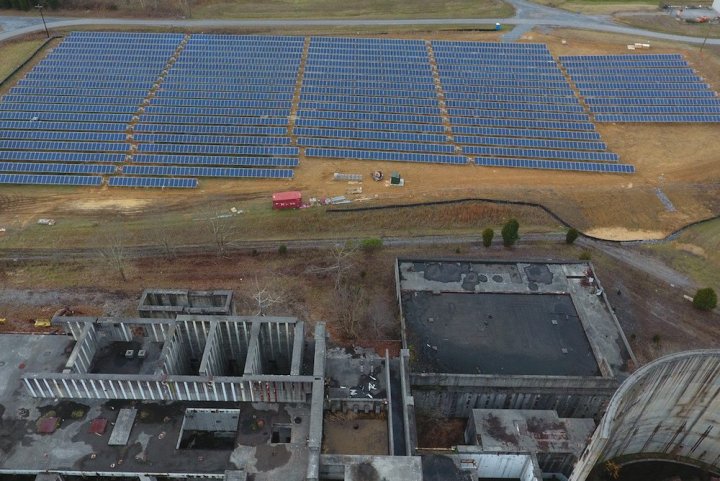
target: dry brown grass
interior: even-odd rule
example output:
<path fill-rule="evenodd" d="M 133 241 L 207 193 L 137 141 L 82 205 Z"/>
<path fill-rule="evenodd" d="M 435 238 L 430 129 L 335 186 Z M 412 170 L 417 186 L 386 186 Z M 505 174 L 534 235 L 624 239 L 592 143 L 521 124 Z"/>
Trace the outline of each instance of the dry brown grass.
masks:
<path fill-rule="evenodd" d="M 720 38 L 720 24 L 714 24 L 708 23 L 700 24 L 681 21 L 665 13 L 659 13 L 643 15 L 636 14 L 630 15 L 623 15 L 622 13 L 615 15 L 615 19 L 625 24 L 638 28 L 668 33 L 672 34 L 699 37 Z"/>

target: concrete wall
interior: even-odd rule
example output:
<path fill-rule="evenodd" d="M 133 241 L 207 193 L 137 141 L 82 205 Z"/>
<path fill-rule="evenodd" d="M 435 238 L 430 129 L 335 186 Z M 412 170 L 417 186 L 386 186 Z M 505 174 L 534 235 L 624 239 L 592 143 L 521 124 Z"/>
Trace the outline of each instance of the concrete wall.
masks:
<path fill-rule="evenodd" d="M 317 376 L 300 376 L 305 324 L 293 318 L 182 315 L 173 320 L 72 318 L 59 318 L 55 322 L 62 325 L 78 340 L 61 373 L 29 373 L 24 378 L 25 385 L 32 397 L 111 399 L 217 401 L 284 402 L 307 402 Z M 157 363 L 141 374 L 88 373 L 100 339 L 129 340 L 142 335 L 145 340 L 164 340 Z M 269 373 L 266 368 L 273 360 L 272 355 L 284 373 Z M 245 370 L 230 369 L 231 361 Z M 325 352 L 322 348 L 323 364 Z"/>
<path fill-rule="evenodd" d="M 279 402 L 297 402 L 306 403 L 311 392 L 314 378 L 310 376 L 252 376 L 225 378 L 220 377 L 180 376 L 137 376 L 128 377 L 116 375 L 88 374 L 35 373 L 24 375 L 22 379 L 31 397 L 83 399 L 117 399 L 183 401 Z"/>
<path fill-rule="evenodd" d="M 222 315 L 234 315 L 234 305 L 232 300 L 233 292 L 228 290 L 204 291 L 190 291 L 186 289 L 146 289 L 142 295 L 138 306 L 138 310 L 142 318 L 172 319 L 181 314 Z"/>
<path fill-rule="evenodd" d="M 526 481 L 541 481 L 541 475 L 536 462 L 530 454 L 481 453 L 475 451 L 475 447 L 466 447 L 458 446 L 459 454 L 451 456 L 461 470 L 473 472 L 473 479 L 493 478 Z"/>
<path fill-rule="evenodd" d="M 571 476 L 571 481 L 585 481 L 596 464 L 612 459 L 618 464 L 645 459 L 667 459 L 694 465 L 718 474 L 720 469 L 720 350 L 682 352 L 664 357 L 642 367 L 626 380 L 614 395 L 606 413 Z"/>
<path fill-rule="evenodd" d="M 466 375 L 411 373 L 410 380 L 416 409 L 436 413 L 449 417 L 469 417 L 473 409 L 527 409 L 556 410 L 560 417 L 595 418 L 598 422 L 604 411 L 606 406 L 618 385 L 617 380 L 597 377 L 593 378 L 549 376 L 514 376 Z"/>

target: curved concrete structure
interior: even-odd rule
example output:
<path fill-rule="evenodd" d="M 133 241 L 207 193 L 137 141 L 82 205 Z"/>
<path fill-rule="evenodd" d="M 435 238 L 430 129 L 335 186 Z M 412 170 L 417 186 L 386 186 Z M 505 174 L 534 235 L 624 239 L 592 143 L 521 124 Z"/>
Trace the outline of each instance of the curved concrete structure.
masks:
<path fill-rule="evenodd" d="M 679 353 L 661 358 L 640 368 L 624 382 L 614 395 L 602 420 L 585 451 L 575 467 L 570 481 L 585 481 L 597 464 L 613 459 L 619 465 L 645 460 L 669 460 L 698 467 L 716 473 L 720 473 L 720 350 L 699 350 Z"/>

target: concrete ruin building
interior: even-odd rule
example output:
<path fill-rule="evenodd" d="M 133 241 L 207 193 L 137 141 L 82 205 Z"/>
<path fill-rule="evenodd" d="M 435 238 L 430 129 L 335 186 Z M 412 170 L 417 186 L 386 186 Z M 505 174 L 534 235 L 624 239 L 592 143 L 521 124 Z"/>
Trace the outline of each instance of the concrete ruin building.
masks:
<path fill-rule="evenodd" d="M 398 260 L 396 268 L 398 301 L 401 312 L 403 347 L 409 350 L 410 384 L 416 409 L 437 411 L 448 417 L 469 417 L 473 409 L 537 409 L 554 410 L 562 417 L 589 418 L 600 419 L 611 396 L 636 363 L 633 353 L 589 263 L 498 262 Z"/>
<path fill-rule="evenodd" d="M 370 480 L 403 481 L 558 480 L 589 481 L 606 462 L 636 463 L 646 458 L 675 460 L 720 475 L 717 432 L 720 374 L 718 351 L 679 353 L 634 370 L 635 360 L 590 263 L 489 262 L 448 260 L 397 260 L 396 291 L 401 312 L 402 348 L 398 358 L 369 349 L 328 346 L 325 325 L 288 317 L 235 316 L 231 291 L 146 290 L 138 307 L 140 318 L 58 317 L 52 320 L 66 335 L 0 335 L 0 479 L 12 481 L 74 481 L 82 479 L 271 481 Z M 435 450 L 419 444 L 418 418 L 430 416 L 438 424 L 451 417 L 463 421 L 457 445 Z M 355 437 L 366 441 L 348 448 L 346 439 Z"/>
<path fill-rule="evenodd" d="M 0 452 L 0 474 L 51 473 L 67 476 L 135 477 L 142 476 L 188 479 L 198 476 L 221 479 L 292 480 L 319 479 L 325 364 L 325 325 L 317 323 L 312 342 L 306 342 L 303 322 L 293 318 L 181 315 L 174 319 L 58 317 L 52 322 L 64 328 L 69 336 L 0 336 L 2 365 L 0 397 L 4 411 L 1 435 L 5 444 Z"/>

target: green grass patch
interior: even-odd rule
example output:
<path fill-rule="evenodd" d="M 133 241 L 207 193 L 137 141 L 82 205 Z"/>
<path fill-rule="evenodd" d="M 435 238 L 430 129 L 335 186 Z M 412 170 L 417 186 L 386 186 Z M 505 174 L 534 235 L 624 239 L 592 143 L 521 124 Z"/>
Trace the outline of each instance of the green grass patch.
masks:
<path fill-rule="evenodd" d="M 226 225 L 232 239 L 238 241 L 263 241 L 295 239 L 342 238 L 361 238 L 391 236 L 477 234 L 479 242 L 483 228 L 500 226 L 513 216 L 519 220 L 523 231 L 552 232 L 564 230 L 542 210 L 529 207 L 496 205 L 485 203 L 468 203 L 440 206 L 339 213 L 329 213 L 322 207 L 297 210 L 276 211 L 272 209 L 269 201 L 261 200 L 211 202 L 190 208 L 146 211 L 141 214 L 125 215 L 103 211 L 79 214 L 56 215 L 57 224 L 51 227 L 33 224 L 19 225 L 7 225 L 7 231 L 0 241 L 0 248 L 11 249 L 27 248 L 46 249 L 59 249 L 77 247 L 96 248 L 108 243 L 108 233 L 121 232 L 124 244 L 128 246 L 158 245 L 161 238 L 170 239 L 175 246 L 188 245 L 212 245 L 213 239 L 209 219 L 214 218 Z M 233 206 L 243 212 L 235 214 L 230 211 Z"/>
<path fill-rule="evenodd" d="M 679 236 L 675 241 L 645 247 L 664 260 L 675 269 L 689 276 L 700 286 L 720 287 L 720 241 L 720 219 L 718 219 L 692 227 Z"/>
<path fill-rule="evenodd" d="M 616 20 L 630 26 L 665 33 L 695 37 L 720 38 L 720 24 L 713 24 L 709 23 L 699 24 L 695 24 L 677 20 L 673 17 L 665 14 L 658 13 L 653 15 L 616 15 Z"/>
<path fill-rule="evenodd" d="M 4 81 L 12 72 L 29 59 L 32 55 L 43 43 L 45 39 L 39 39 L 35 40 L 28 40 L 11 42 L 0 46 L 0 72 L 0 82 Z"/>
<path fill-rule="evenodd" d="M 513 8 L 508 4 L 499 0 L 417 0 L 410 2 L 399 0 L 367 0 L 360 2 L 344 0 L 268 0 L 261 2 L 246 0 L 239 0 L 232 2 L 206 1 L 192 7 L 191 18 L 348 18 L 378 19 L 389 18 L 484 18 L 507 17 L 513 15 Z"/>

